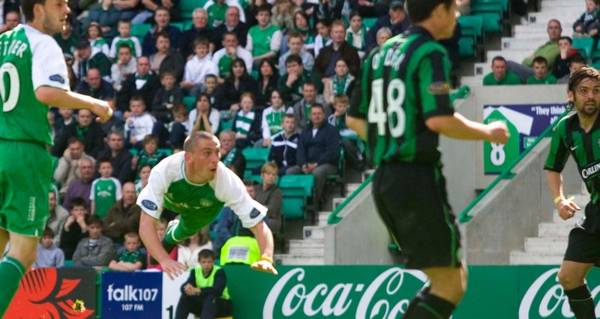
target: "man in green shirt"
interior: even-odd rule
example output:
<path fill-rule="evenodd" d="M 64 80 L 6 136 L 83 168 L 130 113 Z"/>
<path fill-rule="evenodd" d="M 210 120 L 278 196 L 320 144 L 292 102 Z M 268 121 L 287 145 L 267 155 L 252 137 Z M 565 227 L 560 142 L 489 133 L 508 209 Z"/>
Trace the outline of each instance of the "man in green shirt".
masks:
<path fill-rule="evenodd" d="M 562 27 L 560 21 L 556 19 L 550 19 L 547 25 L 547 31 L 549 39 L 548 41 L 539 47 L 529 56 L 523 60 L 522 64 L 529 67 L 532 67 L 534 59 L 539 56 L 543 57 L 547 60 L 549 69 L 551 69 L 555 61 L 560 54 L 560 49 L 558 43 L 561 36 L 562 31 Z"/>
<path fill-rule="evenodd" d="M 547 176 L 547 183 L 556 208 L 560 217 L 564 220 L 574 217 L 576 212 L 581 209 L 571 198 L 567 198 L 563 192 L 561 173 L 570 155 L 574 158 L 581 176 L 590 195 L 590 200 L 585 209 L 585 218 L 579 222 L 570 232 L 566 252 L 558 274 L 558 279 L 569 301 L 569 304 L 577 319 L 587 319 L 596 318 L 594 302 L 585 281 L 586 276 L 593 266 L 598 264 L 600 257 L 600 146 L 598 142 L 600 138 L 599 114 L 600 106 L 600 74 L 596 69 L 585 67 L 571 74 L 568 86 L 568 98 L 575 112 L 567 115 L 561 119 L 554 130 L 551 142 L 550 149 L 544 168 Z"/>
<path fill-rule="evenodd" d="M 52 161 L 47 149 L 52 143 L 51 132 L 47 118 L 49 105 L 72 109 L 88 109 L 100 117 L 100 121 L 105 122 L 111 117 L 112 113 L 109 103 L 69 91 L 69 79 L 62 51 L 51 35 L 60 32 L 65 25 L 70 10 L 66 0 L 22 0 L 21 5 L 27 23 L 0 35 L 0 69 L 3 79 L 0 90 L 2 97 L 0 104 L 0 204 L 0 251 L 3 252 L 10 241 L 10 249 L 0 263 L 0 318 L 4 315 L 25 272 L 35 260 L 38 240 L 43 233 L 49 210 L 48 195 L 52 173 Z"/>
<path fill-rule="evenodd" d="M 544 57 L 540 56 L 533 59 L 533 68 L 534 74 L 527 79 L 527 84 L 556 84 L 557 82 L 556 78 L 549 72 L 547 60 Z"/>
<path fill-rule="evenodd" d="M 507 63 L 504 57 L 500 56 L 493 57 L 491 68 L 492 66 L 492 71 L 484 77 L 483 82 L 483 86 L 500 85 L 517 85 L 521 84 L 519 77 L 513 72 L 507 69 Z"/>
<path fill-rule="evenodd" d="M 279 28 L 271 23 L 271 14 L 270 7 L 263 5 L 258 8 L 256 15 L 256 17 L 258 24 L 250 28 L 247 36 L 246 49 L 252 53 L 255 64 L 259 61 L 266 59 L 273 58 L 278 54 L 282 39 L 282 33 Z"/>
<path fill-rule="evenodd" d="M 438 134 L 460 139 L 477 140 L 487 140 L 493 143 L 504 144 L 508 138 L 506 126 L 502 123 L 496 122 L 485 125 L 468 120 L 454 111 L 449 96 L 450 63 L 447 52 L 436 40 L 451 38 L 456 22 L 456 0 L 407 0 L 405 4 L 411 21 L 414 25 L 408 33 L 391 38 L 381 47 L 372 51 L 363 63 L 362 74 L 353 93 L 353 99 L 347 119 L 348 127 L 356 131 L 361 138 L 367 139 L 371 157 L 377 167 L 373 181 L 373 193 L 378 212 L 406 259 L 406 267 L 410 269 L 421 269 L 428 277 L 432 285 L 423 290 L 410 303 L 404 315 L 408 319 L 448 319 L 465 292 L 466 278 L 465 265 L 459 254 L 460 236 L 454 215 L 448 203 L 438 148 Z"/>

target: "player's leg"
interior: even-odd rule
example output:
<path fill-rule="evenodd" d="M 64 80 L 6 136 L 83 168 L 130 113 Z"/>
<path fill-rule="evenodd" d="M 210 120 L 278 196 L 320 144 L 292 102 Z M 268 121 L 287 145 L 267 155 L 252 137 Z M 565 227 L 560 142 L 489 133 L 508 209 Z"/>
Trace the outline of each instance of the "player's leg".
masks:
<path fill-rule="evenodd" d="M 216 299 L 218 298 L 211 298 L 213 297 L 207 295 L 203 298 L 202 299 L 201 304 L 200 302 L 202 308 L 201 309 L 200 319 L 211 319 L 216 317 L 217 313 L 217 306 Z"/>
<path fill-rule="evenodd" d="M 4 289 L 0 289 L 0 315 L 5 313 L 12 299 L 18 288 L 19 284 L 27 269 L 32 265 L 36 258 L 38 238 L 11 233 L 10 238 L 11 247 L 8 253 L 0 263 L 0 281 Z"/>
<path fill-rule="evenodd" d="M 577 319 L 596 319 L 594 302 L 592 298 L 589 290 L 585 282 L 585 278 L 590 269 L 594 266 L 590 263 L 582 263 L 564 260 L 559 271 L 558 276 L 559 281 L 563 288 L 563 289 L 569 300 L 569 304 Z"/>
<path fill-rule="evenodd" d="M 166 248 L 175 246 L 179 243 L 194 235 L 206 225 L 202 223 L 197 223 L 192 220 L 194 216 L 186 216 L 180 215 L 179 219 L 175 219 L 169 222 L 166 230 L 164 239 L 163 240 L 163 244 Z"/>

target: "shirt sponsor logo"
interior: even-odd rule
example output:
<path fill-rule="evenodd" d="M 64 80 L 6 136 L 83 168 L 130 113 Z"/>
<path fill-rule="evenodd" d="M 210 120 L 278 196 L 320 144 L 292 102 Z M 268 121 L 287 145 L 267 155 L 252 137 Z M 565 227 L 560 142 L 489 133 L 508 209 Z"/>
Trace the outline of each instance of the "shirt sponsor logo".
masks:
<path fill-rule="evenodd" d="M 63 84 L 65 83 L 65 79 L 60 75 L 58 74 L 54 74 L 49 77 L 49 80 Z"/>
<path fill-rule="evenodd" d="M 432 95 L 444 95 L 449 94 L 450 90 L 448 83 L 444 82 L 434 82 L 429 85 L 428 90 Z"/>
<path fill-rule="evenodd" d="M 142 200 L 141 205 L 142 203 L 142 206 L 149 210 L 156 211 L 158 208 L 157 204 L 149 200 Z"/>
<path fill-rule="evenodd" d="M 580 173 L 584 181 L 588 179 L 596 176 L 600 171 L 600 162 L 596 162 L 589 165 L 582 169 Z"/>

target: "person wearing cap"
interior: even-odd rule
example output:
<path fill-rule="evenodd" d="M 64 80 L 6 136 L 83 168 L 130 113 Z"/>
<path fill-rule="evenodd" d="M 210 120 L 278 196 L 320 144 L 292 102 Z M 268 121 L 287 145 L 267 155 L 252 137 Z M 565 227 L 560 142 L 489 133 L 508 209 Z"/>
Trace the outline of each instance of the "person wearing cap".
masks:
<path fill-rule="evenodd" d="M 396 0 L 391 2 L 387 15 L 381 16 L 369 30 L 367 37 L 367 52 L 368 52 L 377 46 L 377 39 L 376 35 L 378 30 L 384 27 L 388 27 L 391 31 L 393 36 L 402 33 L 407 30 L 410 25 L 410 22 L 404 8 L 403 1 Z"/>
<path fill-rule="evenodd" d="M 94 68 L 98 69 L 103 77 L 110 77 L 110 69 L 112 64 L 109 58 L 101 52 L 99 52 L 92 56 L 92 50 L 90 42 L 88 40 L 82 39 L 76 44 L 75 61 L 73 65 L 73 70 L 80 83 L 86 79 L 88 70 Z"/>

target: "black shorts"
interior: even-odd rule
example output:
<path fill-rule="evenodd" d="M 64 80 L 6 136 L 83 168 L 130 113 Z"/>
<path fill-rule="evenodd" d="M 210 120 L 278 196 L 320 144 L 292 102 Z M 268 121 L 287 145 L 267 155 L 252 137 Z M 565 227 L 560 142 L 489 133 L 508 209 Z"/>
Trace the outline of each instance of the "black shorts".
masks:
<path fill-rule="evenodd" d="M 373 182 L 373 193 L 378 212 L 388 229 L 400 247 L 403 256 L 406 260 L 406 268 L 421 269 L 431 267 L 460 267 L 461 261 L 459 257 L 460 241 L 460 233 L 453 214 L 448 203 L 444 179 L 440 169 L 432 165 L 426 165 L 403 163 L 384 163 L 376 171 Z"/>
<path fill-rule="evenodd" d="M 564 260 L 585 263 L 593 263 L 600 267 L 600 205 L 598 204 L 588 203 L 585 208 L 585 219 L 581 225 L 571 230 L 569 237 L 567 249 L 565 253 Z"/>

